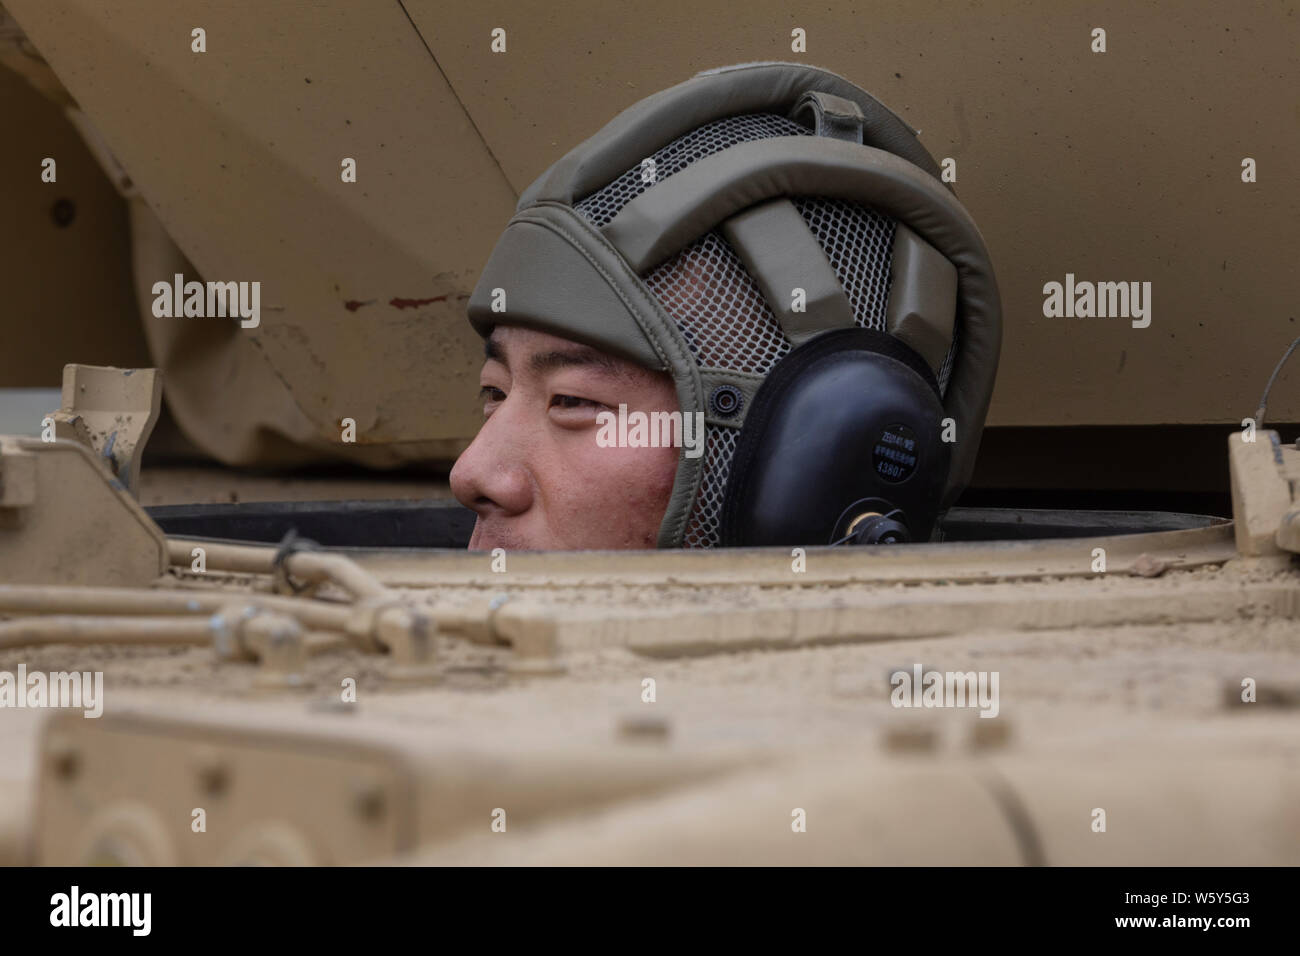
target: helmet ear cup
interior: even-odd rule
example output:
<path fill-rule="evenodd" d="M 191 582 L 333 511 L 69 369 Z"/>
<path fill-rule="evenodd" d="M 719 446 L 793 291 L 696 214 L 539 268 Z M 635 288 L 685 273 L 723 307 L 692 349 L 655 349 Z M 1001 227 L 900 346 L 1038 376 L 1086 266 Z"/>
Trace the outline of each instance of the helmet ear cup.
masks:
<path fill-rule="evenodd" d="M 860 327 L 826 332 L 789 353 L 773 370 L 756 393 L 737 442 L 722 506 L 720 543 L 725 546 L 805 546 L 831 544 L 849 509 L 866 499 L 877 500 L 889 505 L 890 520 L 904 523 L 911 541 L 926 541 L 930 538 L 948 477 L 952 449 L 942 439 L 944 410 L 933 374 L 918 354 L 889 334 Z"/>

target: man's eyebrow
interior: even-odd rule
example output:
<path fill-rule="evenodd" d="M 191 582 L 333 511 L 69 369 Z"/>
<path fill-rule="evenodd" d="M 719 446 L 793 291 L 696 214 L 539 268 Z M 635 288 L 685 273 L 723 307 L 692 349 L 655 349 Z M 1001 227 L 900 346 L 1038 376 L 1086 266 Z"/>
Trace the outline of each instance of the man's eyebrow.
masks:
<path fill-rule="evenodd" d="M 560 349 L 534 354 L 530 357 L 528 364 L 532 371 L 539 374 L 562 368 L 593 366 L 607 373 L 621 377 L 627 377 L 628 371 L 623 363 L 607 354 L 586 346 L 577 346 L 567 349 Z"/>
<path fill-rule="evenodd" d="M 630 378 L 630 370 L 625 363 L 608 354 L 588 346 L 575 343 L 572 347 L 533 354 L 528 359 L 529 369 L 538 375 L 561 368 L 586 367 L 595 367 L 604 372 L 622 378 Z M 484 354 L 486 359 L 499 362 L 509 368 L 509 362 L 501 345 L 492 335 L 484 340 Z"/>

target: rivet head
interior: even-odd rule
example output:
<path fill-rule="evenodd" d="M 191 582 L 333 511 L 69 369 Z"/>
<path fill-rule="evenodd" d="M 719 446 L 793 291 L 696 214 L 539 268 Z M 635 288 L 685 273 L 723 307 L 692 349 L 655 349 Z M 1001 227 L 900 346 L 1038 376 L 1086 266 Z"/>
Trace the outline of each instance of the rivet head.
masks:
<path fill-rule="evenodd" d="M 352 782 L 351 791 L 353 809 L 359 817 L 368 821 L 375 822 L 383 818 L 386 812 L 387 800 L 385 790 L 381 784 L 372 780 L 360 780 Z"/>
<path fill-rule="evenodd" d="M 72 780 L 81 770 L 81 757 L 75 746 L 68 740 L 61 736 L 52 737 L 47 747 L 48 758 L 54 775 L 62 780 Z"/>
<path fill-rule="evenodd" d="M 669 738 L 671 730 L 670 723 L 665 717 L 655 714 L 629 714 L 620 718 L 617 724 L 617 731 L 620 738 L 631 741 L 663 741 Z"/>
<path fill-rule="evenodd" d="M 714 388 L 710 397 L 710 407 L 718 417 L 732 417 L 739 413 L 744 404 L 743 394 L 739 388 L 725 384 Z"/>
<path fill-rule="evenodd" d="M 208 747 L 202 747 L 193 755 L 192 763 L 198 788 L 205 794 L 211 796 L 219 796 L 229 789 L 231 778 L 230 767 L 215 749 Z"/>
<path fill-rule="evenodd" d="M 226 768 L 219 764 L 213 764 L 201 768 L 198 775 L 200 787 L 204 792 L 214 796 L 223 793 L 229 786 L 229 774 Z"/>

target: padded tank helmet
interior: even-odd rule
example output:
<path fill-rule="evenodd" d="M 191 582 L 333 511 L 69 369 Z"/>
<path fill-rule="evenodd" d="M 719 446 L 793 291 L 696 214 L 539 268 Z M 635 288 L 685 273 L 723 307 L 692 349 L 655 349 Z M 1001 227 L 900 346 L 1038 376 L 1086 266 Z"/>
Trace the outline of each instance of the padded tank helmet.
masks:
<path fill-rule="evenodd" d="M 994 275 L 981 235 L 911 128 L 865 91 L 831 72 L 797 63 L 753 63 L 711 70 L 636 103 L 549 168 L 524 192 L 468 303 L 469 320 L 485 338 L 498 322 L 526 326 L 582 342 L 673 375 L 682 413 L 704 412 L 707 448 L 701 458 L 682 454 L 657 541 L 660 548 L 924 541 L 969 480 L 992 390 L 1001 341 L 1000 303 Z M 493 310 L 496 289 L 504 290 L 505 311 Z"/>

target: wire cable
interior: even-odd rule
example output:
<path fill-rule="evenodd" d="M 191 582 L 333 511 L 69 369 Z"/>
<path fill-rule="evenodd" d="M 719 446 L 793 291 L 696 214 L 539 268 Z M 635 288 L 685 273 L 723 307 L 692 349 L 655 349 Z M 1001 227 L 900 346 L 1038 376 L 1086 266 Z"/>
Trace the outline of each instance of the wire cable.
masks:
<path fill-rule="evenodd" d="M 1255 415 L 1255 426 L 1257 430 L 1263 429 L 1266 406 L 1269 393 L 1282 368 L 1300 343 L 1300 337 L 1296 337 L 1277 364 L 1265 387 L 1260 403 Z"/>

